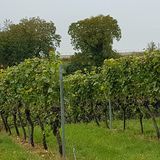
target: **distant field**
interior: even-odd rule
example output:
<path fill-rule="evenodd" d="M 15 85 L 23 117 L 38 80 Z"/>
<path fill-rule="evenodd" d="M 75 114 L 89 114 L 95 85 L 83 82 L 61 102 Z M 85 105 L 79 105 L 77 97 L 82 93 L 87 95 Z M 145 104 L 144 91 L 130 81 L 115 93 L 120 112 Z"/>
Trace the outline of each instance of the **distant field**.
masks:
<path fill-rule="evenodd" d="M 67 156 L 69 160 L 73 160 L 73 146 L 76 150 L 76 154 L 77 160 L 160 160 L 160 143 L 157 139 L 150 120 L 145 120 L 144 127 L 144 135 L 141 135 L 138 121 L 134 120 L 127 122 L 127 127 L 126 132 L 122 131 L 122 121 L 114 121 L 112 130 L 106 129 L 103 123 L 99 128 L 94 123 L 86 124 L 70 124 L 66 126 L 66 140 Z M 47 159 L 59 160 L 54 153 L 58 153 L 57 150 L 57 146 L 54 138 L 48 128 L 47 133 L 47 139 L 50 150 L 46 155 L 43 150 L 35 149 L 32 151 L 27 148 L 27 151 L 24 150 L 24 147 L 20 147 L 20 145 L 13 143 L 10 137 L 4 134 L 0 134 L 0 160 L 39 160 L 44 159 L 49 160 Z M 41 144 L 41 132 L 39 128 L 37 128 L 35 134 L 35 140 L 36 144 Z M 51 151 L 53 152 L 51 155 Z"/>

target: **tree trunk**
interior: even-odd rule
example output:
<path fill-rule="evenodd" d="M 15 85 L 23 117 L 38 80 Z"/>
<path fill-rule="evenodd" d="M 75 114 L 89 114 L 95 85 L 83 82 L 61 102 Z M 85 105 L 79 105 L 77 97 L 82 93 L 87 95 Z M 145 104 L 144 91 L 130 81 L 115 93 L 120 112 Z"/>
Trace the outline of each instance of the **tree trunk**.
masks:
<path fill-rule="evenodd" d="M 159 128 L 156 121 L 154 113 L 153 114 L 148 105 L 146 106 L 152 119 L 153 123 L 157 136 L 158 139 L 160 139 L 160 133 Z"/>
<path fill-rule="evenodd" d="M 140 110 L 139 117 L 141 129 L 141 133 L 143 134 L 144 133 L 143 126 L 143 114 L 141 112 Z"/>
<path fill-rule="evenodd" d="M 7 128 L 9 132 L 9 135 L 13 134 L 11 132 L 11 131 L 10 127 L 8 123 L 8 116 L 5 116 L 5 120 Z"/>
<path fill-rule="evenodd" d="M 48 148 L 46 140 L 46 138 L 44 126 L 39 116 L 37 116 L 38 122 L 42 131 L 43 135 L 43 141 L 42 139 L 44 148 L 46 151 Z"/>
<path fill-rule="evenodd" d="M 34 126 L 32 120 L 31 121 L 30 110 L 29 109 L 25 109 L 26 117 L 27 120 L 29 125 L 30 125 L 31 129 L 29 136 L 29 140 L 32 147 L 34 147 L 34 140 L 33 136 L 34 132 Z"/>
<path fill-rule="evenodd" d="M 62 142 L 60 134 L 59 129 L 57 129 L 56 133 L 55 137 L 56 136 L 57 141 L 59 148 L 59 152 L 62 157 L 63 152 L 62 154 Z"/>
<path fill-rule="evenodd" d="M 59 125 L 60 123 L 58 118 L 57 116 L 55 120 L 51 122 L 51 126 L 53 133 L 53 134 L 56 138 L 58 144 L 59 150 L 60 155 L 62 156 L 63 155 L 62 150 L 62 141 L 59 130 Z"/>
<path fill-rule="evenodd" d="M 6 122 L 4 117 L 1 111 L 0 115 L 1 113 L 1 118 L 5 128 L 6 132 L 8 132 L 8 130 Z"/>
<path fill-rule="evenodd" d="M 22 126 L 23 136 L 23 140 L 25 143 L 26 139 L 26 133 L 25 126 L 22 119 L 20 110 L 19 106 L 20 108 L 20 104 L 19 104 L 17 109 L 18 113 L 18 117 L 20 122 L 21 128 Z"/>
<path fill-rule="evenodd" d="M 95 121 L 98 127 L 99 125 L 100 127 L 100 124 L 97 117 L 95 115 Z"/>
<path fill-rule="evenodd" d="M 13 117 L 14 125 L 16 132 L 16 133 L 19 138 L 20 135 L 17 124 L 17 120 L 16 111 L 13 111 Z"/>
<path fill-rule="evenodd" d="M 106 107 L 104 111 L 105 115 L 105 123 L 107 128 L 109 129 L 108 118 L 108 114 L 107 109 Z"/>
<path fill-rule="evenodd" d="M 94 107 L 93 100 L 91 98 L 91 104 L 90 102 L 91 108 L 91 110 L 90 114 L 94 116 L 93 117 L 92 120 L 93 118 L 96 123 L 98 127 L 99 126 L 100 126 L 98 119 L 95 113 L 95 108 L 96 106 L 97 108 L 97 103 L 95 107 Z"/>
<path fill-rule="evenodd" d="M 73 116 L 74 122 L 74 123 L 78 123 L 78 113 L 75 113 L 73 114 L 74 118 Z"/>
<path fill-rule="evenodd" d="M 123 110 L 123 129 L 125 132 L 126 126 L 126 108 L 122 108 Z"/>
<path fill-rule="evenodd" d="M 159 140 L 160 138 L 160 133 L 156 120 L 154 116 L 152 116 L 153 123 L 156 131 L 157 137 Z"/>

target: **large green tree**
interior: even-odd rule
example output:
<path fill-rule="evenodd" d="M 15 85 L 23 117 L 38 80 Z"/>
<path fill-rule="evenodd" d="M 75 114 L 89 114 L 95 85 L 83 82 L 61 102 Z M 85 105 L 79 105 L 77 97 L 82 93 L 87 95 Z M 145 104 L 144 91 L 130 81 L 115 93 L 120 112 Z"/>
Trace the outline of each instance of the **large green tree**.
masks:
<path fill-rule="evenodd" d="M 56 32 L 56 28 L 53 22 L 52 21 L 48 22 L 38 17 L 34 17 L 32 18 L 19 20 L 21 21 L 17 24 L 10 23 L 3 28 L 1 28 L 0 35 L 0 64 L 4 66 L 9 66 L 14 65 L 22 61 L 27 58 L 30 58 L 35 56 L 38 57 L 42 55 L 48 56 L 49 50 L 52 48 L 56 49 L 55 48 L 59 46 L 61 37 Z"/>
<path fill-rule="evenodd" d="M 79 51 L 86 55 L 89 58 L 93 65 L 99 66 L 103 64 L 104 59 L 109 58 L 110 58 L 116 55 L 112 48 L 113 43 L 113 39 L 120 40 L 121 36 L 121 30 L 117 22 L 117 20 L 110 16 L 99 15 L 99 16 L 89 18 L 73 23 L 69 26 L 69 30 L 68 32 L 71 37 L 71 42 L 74 47 L 74 49 Z"/>

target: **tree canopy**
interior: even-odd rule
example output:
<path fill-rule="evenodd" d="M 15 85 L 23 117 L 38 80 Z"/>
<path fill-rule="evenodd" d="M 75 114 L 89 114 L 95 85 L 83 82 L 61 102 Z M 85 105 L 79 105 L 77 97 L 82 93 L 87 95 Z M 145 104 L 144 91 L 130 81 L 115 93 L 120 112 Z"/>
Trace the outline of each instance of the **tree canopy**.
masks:
<path fill-rule="evenodd" d="M 27 58 L 36 57 L 34 56 L 38 57 L 41 55 L 48 56 L 49 50 L 52 48 L 56 49 L 60 44 L 60 39 L 61 39 L 60 35 L 56 33 L 56 28 L 53 22 L 52 21 L 48 22 L 38 17 L 28 18 L 23 19 L 17 24 L 10 23 L 3 28 L 1 28 L 0 35 L 0 64 L 6 67 L 7 66 L 15 65 L 15 64 L 20 62 Z"/>
<path fill-rule="evenodd" d="M 160 50 L 159 45 L 160 45 L 159 42 L 157 46 L 156 43 L 153 41 L 151 41 L 151 42 L 147 44 L 147 48 L 145 50 L 149 52 L 154 52 L 152 51 Z"/>
<path fill-rule="evenodd" d="M 121 36 L 121 30 L 118 24 L 116 19 L 115 19 L 109 15 L 105 16 L 104 15 L 100 15 L 98 16 L 89 18 L 73 23 L 69 26 L 69 30 L 68 32 L 71 37 L 71 42 L 74 47 L 74 49 L 79 51 L 89 57 L 92 62 L 93 65 L 99 66 L 103 64 L 104 59 L 114 57 L 115 53 L 112 48 L 113 41 L 114 39 L 119 40 L 120 40 Z"/>

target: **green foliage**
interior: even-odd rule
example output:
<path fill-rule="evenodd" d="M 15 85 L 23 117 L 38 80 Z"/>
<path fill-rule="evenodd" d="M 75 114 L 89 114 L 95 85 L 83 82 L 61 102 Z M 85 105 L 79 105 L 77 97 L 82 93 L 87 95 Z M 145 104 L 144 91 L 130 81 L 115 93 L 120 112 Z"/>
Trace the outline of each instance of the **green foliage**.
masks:
<path fill-rule="evenodd" d="M 9 25 L 6 25 L 5 29 L 1 30 L 0 33 L 0 64 L 1 64 L 5 67 L 14 65 L 23 61 L 27 58 L 37 57 L 44 56 L 48 56 L 48 53 L 51 48 L 55 48 L 59 46 L 60 42 L 60 35 L 56 34 L 56 28 L 53 22 L 48 22 L 38 17 L 37 18 L 33 17 L 34 18 L 20 20 L 19 24 L 14 24 L 10 23 Z"/>
<path fill-rule="evenodd" d="M 93 120 L 93 118 L 95 118 L 99 115 L 98 110 L 97 104 L 99 101 L 99 97 L 98 93 L 100 92 L 100 83 L 98 83 L 99 79 L 99 75 L 98 74 L 97 75 L 95 70 L 94 70 L 90 72 L 86 71 L 83 73 L 80 71 L 75 72 L 73 75 L 70 75 L 65 78 L 65 86 L 66 92 L 67 106 L 69 107 L 67 111 L 70 113 L 69 118 L 71 118 L 71 121 L 77 122 L 84 121 L 82 122 L 87 122 Z"/>
<path fill-rule="evenodd" d="M 159 114 L 160 98 L 160 52 L 156 51 L 151 53 L 146 53 L 141 56 L 128 56 L 117 59 L 113 59 L 105 60 L 104 64 L 102 68 L 94 68 L 90 71 L 84 70 L 84 72 L 78 71 L 73 74 L 64 77 L 66 113 L 66 118 L 67 122 L 88 122 L 95 121 L 99 126 L 101 121 L 105 121 L 107 125 L 108 116 L 107 113 L 109 100 L 111 101 L 114 117 L 122 119 L 121 114 L 123 114 L 123 120 L 126 116 L 124 112 L 128 112 L 127 118 L 132 117 L 136 118 L 136 114 L 137 112 L 152 118 L 158 137 L 159 139 L 159 129 L 156 123 L 155 117 Z M 23 114 L 25 109 L 29 109 L 31 113 L 32 119 L 36 121 L 36 117 L 39 116 L 43 123 L 48 125 L 53 119 L 53 128 L 55 124 L 60 127 L 58 119 L 60 110 L 59 103 L 59 65 L 61 62 L 58 57 L 52 51 L 47 58 L 36 58 L 28 59 L 16 66 L 8 68 L 5 70 L 1 70 L 0 75 L 0 111 L 1 115 L 5 115 L 6 117 L 11 116 L 19 101 L 23 103 L 20 109 Z M 53 130 L 54 134 L 58 132 L 57 128 Z"/>
<path fill-rule="evenodd" d="M 43 58 L 37 58 L 27 59 L 23 62 L 16 66 L 8 68 L 4 72 L 0 74 L 1 77 L 0 82 L 0 113 L 3 120 L 4 118 L 3 124 L 7 124 L 8 117 L 15 116 L 18 114 L 18 116 L 21 116 L 21 120 L 19 117 L 21 127 L 25 127 L 26 123 L 29 124 L 33 132 L 34 126 L 34 121 L 41 121 L 42 130 L 44 133 L 44 129 L 43 124 L 50 123 L 53 128 L 54 135 L 57 136 L 59 133 L 60 121 L 59 119 L 60 109 L 59 105 L 60 101 L 59 94 L 60 96 L 59 89 L 59 65 L 61 62 L 58 56 L 53 52 L 49 52 L 49 57 Z M 30 139 L 33 134 L 29 133 Z M 14 121 L 14 127 L 16 127 L 15 120 Z M 34 143 L 31 143 L 33 147 L 35 142 L 31 141 Z M 9 129 L 9 124 L 7 128 Z"/>
<path fill-rule="evenodd" d="M 4 99 L 3 103 L 9 103 L 10 107 L 12 102 L 14 105 L 16 101 L 22 101 L 27 104 L 31 105 L 31 106 L 35 104 L 40 107 L 44 105 L 45 101 L 49 106 L 53 105 L 53 102 L 58 105 L 59 101 L 59 95 L 57 95 L 59 90 L 57 86 L 59 85 L 59 75 L 58 73 L 60 61 L 58 57 L 52 52 L 50 52 L 49 58 L 40 59 L 40 58 L 27 59 L 22 63 L 21 63 L 17 66 L 12 67 L 7 69 L 2 75 L 0 86 L 1 86 L 1 91 L 0 93 L 5 96 L 6 102 Z M 47 94 L 47 99 L 46 97 Z"/>
<path fill-rule="evenodd" d="M 89 72 L 92 68 L 92 64 L 91 64 L 89 59 L 84 54 L 80 53 L 76 53 L 76 54 L 72 56 L 69 60 L 69 62 L 66 62 L 65 65 L 66 74 L 71 74 L 79 70 L 81 70 L 83 73 L 86 68 Z"/>
<path fill-rule="evenodd" d="M 158 51 L 151 53 L 147 53 L 142 56 L 133 56 L 123 57 L 119 59 L 112 59 L 106 60 L 101 71 L 96 68 L 89 72 L 84 70 L 84 72 L 78 71 L 74 74 L 65 77 L 65 98 L 68 109 L 67 111 L 72 121 L 74 116 L 74 121 L 90 121 L 104 114 L 104 110 L 107 104 L 109 99 L 113 102 L 113 106 L 117 102 L 119 107 L 130 106 L 130 108 L 134 108 L 137 106 L 141 106 L 142 111 L 145 103 L 147 101 L 154 107 L 159 100 L 160 94 L 160 81 L 159 77 L 160 71 L 160 67 L 159 63 L 160 59 L 160 55 Z M 46 58 L 42 59 L 36 58 L 27 60 L 17 66 L 9 68 L 6 70 L 1 70 L 0 78 L 0 92 L 1 100 L 0 98 L 1 110 L 10 110 L 10 106 L 15 106 L 19 100 L 30 106 L 38 116 L 39 112 L 44 113 L 43 111 L 50 110 L 51 105 L 59 106 L 59 82 L 58 67 L 60 62 L 57 57 L 51 54 L 49 59 Z"/>
<path fill-rule="evenodd" d="M 114 52 L 112 49 L 113 39 L 119 40 L 121 37 L 121 31 L 117 23 L 117 21 L 110 16 L 105 16 L 101 15 L 99 16 L 93 17 L 82 20 L 79 21 L 71 24 L 68 32 L 71 37 L 71 42 L 75 49 L 82 52 L 80 53 L 85 55 L 84 56 L 88 58 L 92 64 L 93 65 L 99 66 L 103 64 L 104 59 L 113 57 L 114 56 Z"/>
<path fill-rule="evenodd" d="M 68 112 L 71 113 L 71 117 L 72 121 L 77 122 L 82 121 L 86 122 L 94 120 L 96 121 L 104 120 L 104 117 L 106 117 L 106 112 L 108 109 L 108 101 L 111 100 L 112 105 L 114 112 L 114 117 L 119 117 L 118 114 L 126 111 L 129 113 L 123 116 L 131 117 L 134 116 L 136 110 L 144 113 L 147 117 L 147 113 L 153 116 L 153 114 L 157 115 L 160 98 L 160 81 L 159 77 L 160 71 L 160 63 L 159 65 L 160 57 L 160 53 L 158 51 L 151 53 L 147 53 L 142 56 L 132 56 L 122 57 L 118 59 L 113 59 L 105 60 L 104 64 L 101 71 L 97 75 L 97 69 L 93 71 L 83 73 L 79 71 L 71 75 L 67 76 L 65 80 L 66 84 L 66 97 L 69 108 Z M 145 105 L 147 101 L 148 105 Z M 148 111 L 148 107 L 150 108 Z"/>

